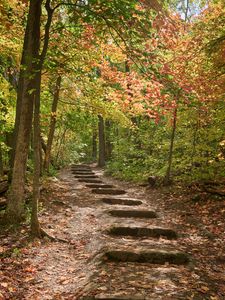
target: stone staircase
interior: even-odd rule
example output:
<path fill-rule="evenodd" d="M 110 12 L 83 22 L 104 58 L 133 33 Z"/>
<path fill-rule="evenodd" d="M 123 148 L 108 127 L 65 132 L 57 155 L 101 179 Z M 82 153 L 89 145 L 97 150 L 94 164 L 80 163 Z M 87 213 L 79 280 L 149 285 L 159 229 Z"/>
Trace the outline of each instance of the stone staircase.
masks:
<path fill-rule="evenodd" d="M 99 268 L 98 272 L 101 279 L 101 292 L 90 291 L 90 294 L 80 299 L 86 300 L 97 299 L 132 300 L 163 299 L 167 300 L 174 299 L 170 296 L 163 298 L 153 298 L 147 293 L 153 284 L 160 284 L 164 285 L 172 282 L 166 276 L 174 276 L 178 266 L 187 267 L 191 260 L 188 254 L 178 250 L 174 246 L 173 241 L 179 240 L 179 235 L 174 229 L 157 226 L 150 226 L 148 221 L 159 217 L 155 211 L 149 208 L 147 204 L 141 199 L 135 199 L 128 197 L 127 192 L 111 184 L 104 183 L 95 173 L 89 165 L 72 165 L 71 170 L 75 178 L 87 188 L 90 188 L 90 193 L 99 195 L 99 199 L 95 201 L 101 202 L 103 212 L 110 218 L 112 218 L 107 229 L 102 231 L 102 235 L 107 235 L 114 241 L 105 246 L 99 258 Z M 111 287 L 116 283 L 120 286 L 120 290 L 116 291 Z M 166 243 L 160 243 L 161 238 L 167 241 Z M 130 288 L 124 288 L 128 283 Z"/>

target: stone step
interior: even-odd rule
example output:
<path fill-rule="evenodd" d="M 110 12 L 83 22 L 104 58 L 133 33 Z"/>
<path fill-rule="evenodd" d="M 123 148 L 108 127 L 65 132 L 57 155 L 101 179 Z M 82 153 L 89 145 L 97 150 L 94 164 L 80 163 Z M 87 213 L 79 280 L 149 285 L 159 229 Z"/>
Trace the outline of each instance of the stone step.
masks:
<path fill-rule="evenodd" d="M 71 169 L 76 170 L 91 170 L 91 167 L 87 166 L 71 166 Z"/>
<path fill-rule="evenodd" d="M 115 186 L 108 184 L 87 184 L 86 187 L 93 188 L 112 188 Z"/>
<path fill-rule="evenodd" d="M 91 168 L 71 168 L 72 171 L 82 171 L 80 172 L 84 171 L 82 172 L 88 171 L 86 172 L 91 171 Z"/>
<path fill-rule="evenodd" d="M 90 168 L 90 166 L 86 164 L 71 164 L 71 168 L 78 168 L 76 167 L 80 168 L 84 168 L 82 167 L 86 168 Z"/>
<path fill-rule="evenodd" d="M 77 170 L 84 171 L 88 171 L 92 169 L 89 167 L 71 167 L 71 170 Z"/>
<path fill-rule="evenodd" d="M 73 171 L 71 172 L 75 175 L 95 175 L 95 173 L 91 171 L 90 171 L 86 172 L 88 171 L 82 172 L 84 171 L 80 172 L 82 171 Z"/>
<path fill-rule="evenodd" d="M 115 226 L 117 227 L 113 227 L 108 230 L 107 231 L 108 234 L 116 236 L 125 236 L 144 237 L 150 237 L 157 238 L 164 237 L 168 239 L 177 239 L 177 234 L 174 230 L 165 228 L 157 228 L 135 227 L 131 227 L 119 226 Z"/>
<path fill-rule="evenodd" d="M 113 189 L 109 189 L 100 188 L 96 189 L 92 189 L 92 193 L 99 194 L 104 194 L 108 195 L 106 194 L 115 195 L 121 195 L 126 193 L 126 191 L 125 190 Z"/>
<path fill-rule="evenodd" d="M 147 297 L 143 296 L 127 295 L 128 296 L 120 295 L 116 295 L 102 294 L 98 294 L 100 295 L 91 296 L 87 296 L 82 298 L 82 300 L 151 300 Z"/>
<path fill-rule="evenodd" d="M 90 183 L 97 183 L 95 184 L 99 183 L 102 183 L 102 181 L 97 179 L 78 179 L 79 182 Z"/>
<path fill-rule="evenodd" d="M 141 251 L 123 250 L 109 250 L 104 253 L 102 257 L 102 261 L 124 262 L 148 263 L 155 264 L 162 264 L 160 265 L 167 263 L 177 265 L 184 265 L 190 262 L 190 258 L 189 255 L 183 252 L 177 251 L 169 251 L 158 249 L 154 249 L 150 250 Z"/>
<path fill-rule="evenodd" d="M 96 175 L 74 175 L 75 178 L 82 179 L 95 179 L 100 178 Z"/>
<path fill-rule="evenodd" d="M 111 210 L 107 211 L 107 213 L 115 217 L 133 218 L 156 218 L 158 217 L 156 213 L 154 211 L 142 210 Z"/>
<path fill-rule="evenodd" d="M 102 198 L 101 201 L 107 204 L 112 205 L 121 205 L 134 206 L 141 205 L 143 202 L 141 200 L 125 198 L 124 199 L 122 198 Z"/>

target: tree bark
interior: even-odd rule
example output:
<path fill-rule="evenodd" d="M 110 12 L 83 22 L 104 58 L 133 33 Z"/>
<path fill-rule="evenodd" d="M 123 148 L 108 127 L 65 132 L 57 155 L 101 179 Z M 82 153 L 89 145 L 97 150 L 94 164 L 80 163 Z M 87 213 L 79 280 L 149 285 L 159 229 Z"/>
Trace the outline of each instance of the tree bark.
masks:
<path fill-rule="evenodd" d="M 39 73 L 36 80 L 37 87 L 34 105 L 34 115 L 33 128 L 33 132 L 34 162 L 33 184 L 33 197 L 32 201 L 31 222 L 31 235 L 37 237 L 41 237 L 41 230 L 38 218 L 38 204 L 40 196 L 40 176 L 41 172 L 40 161 L 41 163 L 40 154 L 40 146 L 41 142 L 40 137 L 40 92 L 41 78 L 41 74 Z"/>
<path fill-rule="evenodd" d="M 47 145 L 45 155 L 44 165 L 44 169 L 48 172 L 51 159 L 51 150 L 54 137 L 55 128 L 56 122 L 56 114 L 59 97 L 60 88 L 61 82 L 61 76 L 58 76 L 55 87 L 53 100 L 51 112 L 51 118 L 49 131 Z"/>
<path fill-rule="evenodd" d="M 7 191 L 9 186 L 7 180 L 6 180 L 1 181 L 0 179 L 0 195 L 6 192 Z"/>
<path fill-rule="evenodd" d="M 104 167 L 105 165 L 105 140 L 104 121 L 103 117 L 99 115 L 98 117 L 99 121 L 98 124 L 99 142 L 99 149 L 98 166 L 100 167 Z"/>
<path fill-rule="evenodd" d="M 0 177 L 4 175 L 3 160 L 3 156 L 1 144 L 0 145 Z"/>
<path fill-rule="evenodd" d="M 198 113 L 196 122 L 193 127 L 194 131 L 193 138 L 192 147 L 192 151 L 190 159 L 191 161 L 191 171 L 193 170 L 194 164 L 194 158 L 196 154 L 196 148 L 198 137 L 198 133 L 200 125 L 199 123 L 200 117 L 200 110 L 198 110 Z"/>
<path fill-rule="evenodd" d="M 46 152 L 47 145 L 46 145 L 44 140 L 42 136 L 41 137 L 41 147 L 45 154 Z"/>
<path fill-rule="evenodd" d="M 40 28 L 41 8 L 42 0 L 32 0 L 30 3 L 28 18 L 25 34 L 21 64 L 17 100 L 15 128 L 15 151 L 12 176 L 12 183 L 5 216 L 7 221 L 10 223 L 17 223 L 24 219 L 24 205 L 25 175 L 27 158 L 29 146 L 30 136 L 32 125 L 33 107 L 36 87 L 35 80 L 37 68 L 37 62 L 39 58 Z"/>
<path fill-rule="evenodd" d="M 47 21 L 45 27 L 44 45 L 40 56 L 39 57 L 37 69 L 35 79 L 35 88 L 34 111 L 34 165 L 33 188 L 32 210 L 31 217 L 31 232 L 32 236 L 40 238 L 45 235 L 43 230 L 41 229 L 38 218 L 38 205 L 40 197 L 40 186 L 41 164 L 41 157 L 40 153 L 41 143 L 40 118 L 40 101 L 41 79 L 41 73 L 43 65 L 47 52 L 49 40 L 49 35 L 52 18 L 54 10 L 50 6 L 50 0 L 47 0 L 45 6 L 47 13 Z M 40 34 L 39 36 L 39 44 L 40 42 Z M 40 43 L 39 46 L 40 49 Z"/>
<path fill-rule="evenodd" d="M 174 110 L 173 117 L 173 123 L 171 137 L 170 142 L 170 146 L 168 160 L 168 166 L 164 181 L 165 184 L 170 184 L 171 178 L 171 170 L 173 154 L 174 144 L 175 134 L 176 130 L 177 118 L 177 106 Z"/>
<path fill-rule="evenodd" d="M 93 128 L 92 139 L 92 157 L 93 161 L 96 161 L 97 157 L 97 133 L 95 128 Z"/>
<path fill-rule="evenodd" d="M 9 172 L 9 182 L 11 182 L 12 173 L 13 163 L 12 159 L 12 155 L 14 144 L 14 133 L 12 132 L 6 132 L 5 135 L 5 141 L 6 145 L 11 149 L 8 152 L 8 159 L 10 171 Z"/>
<path fill-rule="evenodd" d="M 105 144 L 106 160 L 110 160 L 110 159 L 112 155 L 112 146 L 113 146 L 110 139 L 110 138 L 111 122 L 108 120 L 106 120 L 105 123 L 106 134 L 105 141 L 106 139 Z"/>
<path fill-rule="evenodd" d="M 66 134 L 68 130 L 68 128 L 65 128 L 62 134 L 61 138 L 59 138 L 58 149 L 57 154 L 55 160 L 57 166 L 58 163 L 59 156 L 60 154 L 61 148 L 65 140 Z"/>

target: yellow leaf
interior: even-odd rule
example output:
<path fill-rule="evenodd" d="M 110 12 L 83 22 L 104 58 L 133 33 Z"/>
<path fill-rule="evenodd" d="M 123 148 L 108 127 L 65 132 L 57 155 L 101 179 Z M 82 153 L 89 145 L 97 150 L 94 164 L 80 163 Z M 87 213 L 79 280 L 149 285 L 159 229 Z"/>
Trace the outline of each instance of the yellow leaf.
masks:
<path fill-rule="evenodd" d="M 209 288 L 206 286 L 201 286 L 199 290 L 203 293 L 205 293 L 209 291 Z"/>
<path fill-rule="evenodd" d="M 7 282 L 4 282 L 0 283 L 2 287 L 8 288 L 6 287 L 8 287 L 8 283 Z"/>

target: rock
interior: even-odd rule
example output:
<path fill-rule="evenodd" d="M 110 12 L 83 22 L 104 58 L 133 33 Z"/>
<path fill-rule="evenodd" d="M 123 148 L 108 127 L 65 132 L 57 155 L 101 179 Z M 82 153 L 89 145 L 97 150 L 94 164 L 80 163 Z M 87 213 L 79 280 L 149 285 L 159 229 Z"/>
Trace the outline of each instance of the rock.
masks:
<path fill-rule="evenodd" d="M 134 199 L 112 198 L 102 198 L 101 201 L 107 204 L 114 205 L 125 205 L 132 206 L 141 205 L 142 203 L 142 201 Z"/>
<path fill-rule="evenodd" d="M 4 194 L 8 189 L 9 185 L 8 186 L 8 181 L 0 181 L 0 194 Z"/>
<path fill-rule="evenodd" d="M 149 186 L 154 187 L 156 186 L 157 181 L 157 177 L 155 176 L 149 176 L 147 180 L 148 180 L 148 182 Z"/>
<path fill-rule="evenodd" d="M 97 179 L 78 179 L 79 182 L 90 183 L 102 183 L 102 181 Z"/>
<path fill-rule="evenodd" d="M 175 231 L 171 229 L 157 228 L 136 227 L 127 227 L 120 226 L 116 227 L 113 227 L 108 230 L 108 234 L 118 236 L 125 236 L 144 237 L 149 237 L 158 238 L 162 236 L 167 238 L 168 239 L 176 239 L 177 237 L 177 235 Z"/>
<path fill-rule="evenodd" d="M 80 179 L 96 179 L 99 177 L 95 175 L 76 175 L 73 177 Z"/>
<path fill-rule="evenodd" d="M 105 194 L 118 195 L 125 194 L 126 192 L 125 190 L 113 189 L 109 189 L 99 188 L 97 189 L 92 189 L 92 193 L 99 194 Z"/>
<path fill-rule="evenodd" d="M 109 213 L 109 214 L 116 217 L 136 218 L 156 218 L 157 216 L 157 215 L 154 211 L 142 210 L 111 210 L 107 212 Z"/>
<path fill-rule="evenodd" d="M 113 188 L 114 186 L 113 185 L 105 184 L 87 184 L 86 187 L 93 188 Z"/>
<path fill-rule="evenodd" d="M 149 299 L 143 296 L 128 295 L 124 296 L 126 295 L 115 295 L 103 294 L 99 294 L 101 295 L 97 295 L 93 297 L 86 297 L 82 299 L 85 300 L 146 300 Z"/>
<path fill-rule="evenodd" d="M 91 172 L 93 171 L 87 172 L 88 171 L 83 172 L 77 171 L 73 171 L 71 172 L 75 175 L 95 175 L 95 173 Z"/>
<path fill-rule="evenodd" d="M 133 251 L 117 250 L 112 250 L 105 252 L 102 258 L 103 260 L 107 260 L 117 262 L 132 262 L 143 263 L 160 264 L 171 263 L 169 264 L 181 265 L 189 263 L 190 261 L 189 255 L 185 253 L 177 251 L 172 251 L 160 250 L 153 249 L 155 250 L 141 251 L 137 252 Z"/>
<path fill-rule="evenodd" d="M 4 209 L 5 208 L 7 204 L 7 200 L 4 198 L 0 198 L 0 209 Z"/>

